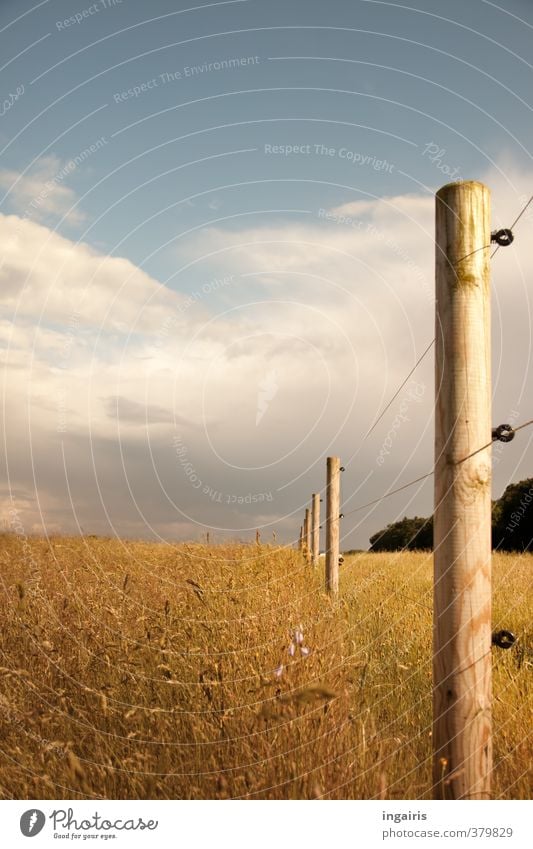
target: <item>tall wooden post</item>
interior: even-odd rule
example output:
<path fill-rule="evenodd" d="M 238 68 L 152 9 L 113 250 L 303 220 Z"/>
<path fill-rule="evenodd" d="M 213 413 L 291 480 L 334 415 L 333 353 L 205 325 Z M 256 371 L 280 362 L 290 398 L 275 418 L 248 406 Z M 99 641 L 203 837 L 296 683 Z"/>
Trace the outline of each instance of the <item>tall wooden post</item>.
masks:
<path fill-rule="evenodd" d="M 310 511 L 307 507 L 305 511 L 304 529 L 305 551 L 305 556 L 308 562 L 310 560 L 311 552 L 311 520 Z"/>
<path fill-rule="evenodd" d="M 312 533 L 311 537 L 312 549 L 312 565 L 318 568 L 319 560 L 320 525 L 320 494 L 315 492 L 312 496 Z"/>
<path fill-rule="evenodd" d="M 482 183 L 466 181 L 445 185 L 436 196 L 436 374 L 434 559 L 434 704 L 433 709 L 434 797 L 441 799 L 480 799 L 489 797 L 492 761 L 491 720 L 491 451 L 489 447 L 461 463 L 470 453 L 491 442 L 490 315 L 489 267 L 490 239 L 490 192 Z"/>
<path fill-rule="evenodd" d="M 340 552 L 339 547 L 340 505 L 340 457 L 327 457 L 327 486 L 326 509 L 326 590 L 334 595 L 338 595 L 339 583 L 339 562 Z"/>
<path fill-rule="evenodd" d="M 303 526 L 300 526 L 299 536 L 298 543 L 298 550 L 302 552 L 303 546 Z"/>

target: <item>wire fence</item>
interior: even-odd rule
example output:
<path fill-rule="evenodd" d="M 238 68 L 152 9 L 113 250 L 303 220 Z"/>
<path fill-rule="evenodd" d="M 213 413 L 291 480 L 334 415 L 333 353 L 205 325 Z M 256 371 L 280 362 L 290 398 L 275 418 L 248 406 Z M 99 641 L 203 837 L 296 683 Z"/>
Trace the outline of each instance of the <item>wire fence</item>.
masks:
<path fill-rule="evenodd" d="M 384 407 L 375 419 L 363 437 L 361 445 L 367 440 L 382 420 L 411 377 L 424 360 L 435 344 L 437 338 L 433 338 L 416 361 Z M 514 438 L 515 434 L 533 424 L 533 418 L 515 427 L 505 424 L 493 429 L 491 441 L 473 451 L 455 463 L 456 466 L 461 465 L 474 456 L 490 447 L 495 441 L 510 442 Z M 491 247 L 492 242 L 496 242 L 496 248 L 491 254 L 490 259 L 494 257 L 500 247 L 509 246 L 514 240 L 513 230 L 533 201 L 533 195 L 531 195 L 514 220 L 509 228 L 500 229 L 491 233 L 491 243 L 476 250 L 484 250 Z M 345 512 L 340 513 L 339 518 L 344 518 L 371 507 L 392 496 L 428 479 L 434 475 L 435 467 L 426 473 L 396 488 L 387 491 L 380 496 Z M 317 491 L 322 495 L 327 494 L 328 484 L 323 488 Z M 472 254 L 467 254 L 456 262 L 461 262 Z M 345 471 L 345 467 L 341 467 L 341 471 Z"/>

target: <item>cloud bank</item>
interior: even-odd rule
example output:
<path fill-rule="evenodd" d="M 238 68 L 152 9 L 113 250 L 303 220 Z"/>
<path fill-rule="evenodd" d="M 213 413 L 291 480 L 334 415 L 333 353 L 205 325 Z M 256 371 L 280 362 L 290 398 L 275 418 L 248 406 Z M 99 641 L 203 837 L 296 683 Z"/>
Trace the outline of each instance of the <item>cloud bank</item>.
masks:
<path fill-rule="evenodd" d="M 14 511 L 25 529 L 193 539 L 213 527 L 218 535 L 249 538 L 257 526 L 287 541 L 296 537 L 303 508 L 312 492 L 323 488 L 326 455 L 338 452 L 347 467 L 343 480 L 345 511 L 429 470 L 432 463 L 433 358 L 428 358 L 403 393 L 366 443 L 363 439 L 370 425 L 433 336 L 433 197 L 413 194 L 345 204 L 294 220 L 276 220 L 239 229 L 208 228 L 188 238 L 175 255 L 176 268 L 195 264 L 195 278 L 182 276 L 184 293 L 175 292 L 123 257 L 105 255 L 23 215 L 22 207 L 38 189 L 33 177 L 17 182 L 20 215 L 0 215 L 2 309 L 0 315 L 5 429 L 4 488 L 0 495 L 4 525 L 12 526 Z M 519 419 L 530 418 L 530 329 L 529 286 L 533 264 L 527 246 L 532 217 L 524 217 L 514 245 L 494 257 L 494 423 L 515 411 Z M 365 545 L 371 532 L 403 514 L 431 512 L 431 482 L 345 520 L 345 545 Z M 486 181 L 494 187 L 495 226 L 508 226 L 518 206 L 516 195 L 510 196 L 508 170 L 505 181 L 496 171 Z M 526 435 L 495 466 L 496 490 L 527 471 Z M 64 215 L 74 199 L 61 185 L 45 200 L 48 211 Z M 515 185 L 533 184 L 533 174 L 512 174 Z"/>

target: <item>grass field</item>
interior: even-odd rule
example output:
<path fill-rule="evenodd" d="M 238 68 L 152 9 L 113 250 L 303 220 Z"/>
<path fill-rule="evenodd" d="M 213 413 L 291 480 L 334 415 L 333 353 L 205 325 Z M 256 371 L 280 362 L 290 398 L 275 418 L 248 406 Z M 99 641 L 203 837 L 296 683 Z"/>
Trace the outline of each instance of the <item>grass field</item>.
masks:
<path fill-rule="evenodd" d="M 432 558 L 426 554 L 360 554 L 347 557 L 341 571 L 341 600 L 334 605 L 322 590 L 322 575 L 303 564 L 298 552 L 264 546 L 159 545 L 89 538 L 30 539 L 4 534 L 0 539 L 3 620 L 0 665 L 1 734 L 0 797 L 5 798 L 430 798 Z M 531 756 L 533 637 L 530 621 L 533 556 L 495 555 L 493 625 L 515 631 L 520 641 L 509 651 L 494 650 L 494 797 L 529 798 Z"/>

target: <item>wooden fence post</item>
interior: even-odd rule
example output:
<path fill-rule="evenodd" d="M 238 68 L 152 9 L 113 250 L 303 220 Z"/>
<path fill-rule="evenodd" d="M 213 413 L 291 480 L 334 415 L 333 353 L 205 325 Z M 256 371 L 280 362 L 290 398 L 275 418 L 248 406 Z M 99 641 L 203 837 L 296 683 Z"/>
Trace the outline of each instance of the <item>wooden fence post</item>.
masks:
<path fill-rule="evenodd" d="M 312 565 L 317 568 L 319 563 L 320 539 L 320 493 L 314 493 L 312 497 Z"/>
<path fill-rule="evenodd" d="M 334 595 L 338 595 L 339 583 L 339 559 L 340 555 L 339 544 L 340 506 L 340 457 L 327 457 L 326 535 L 326 590 Z"/>
<path fill-rule="evenodd" d="M 492 762 L 491 719 L 491 448 L 480 451 L 464 462 L 459 461 L 491 442 L 490 318 L 490 194 L 487 187 L 475 181 L 448 183 L 436 196 L 436 367 L 434 560 L 434 701 L 433 710 L 434 798 L 444 799 L 478 799 L 489 798 Z"/>
<path fill-rule="evenodd" d="M 309 508 L 306 508 L 305 513 L 304 527 L 305 547 L 305 556 L 308 562 L 310 560 L 311 552 L 311 519 L 310 512 Z"/>

